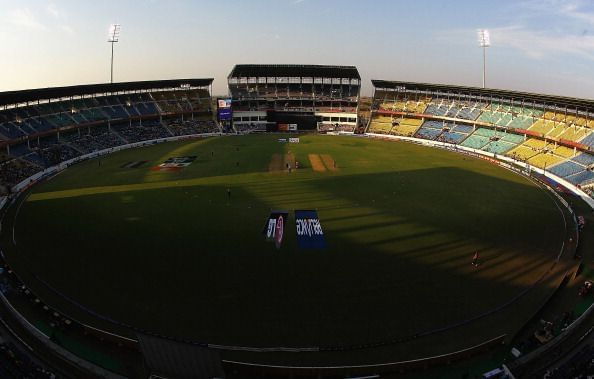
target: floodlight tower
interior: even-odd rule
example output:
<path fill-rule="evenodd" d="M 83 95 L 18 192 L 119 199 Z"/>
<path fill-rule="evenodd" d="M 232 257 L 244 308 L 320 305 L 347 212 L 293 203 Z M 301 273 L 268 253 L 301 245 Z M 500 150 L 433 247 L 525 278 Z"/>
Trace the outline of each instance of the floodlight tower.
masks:
<path fill-rule="evenodd" d="M 482 87 L 485 88 L 486 74 L 486 48 L 491 46 L 490 39 L 490 35 L 488 30 L 484 29 L 480 29 L 479 31 L 478 29 L 478 36 L 479 46 L 483 48 L 483 74 Z"/>
<path fill-rule="evenodd" d="M 113 83 L 113 61 L 114 47 L 114 43 L 118 42 L 119 40 L 121 24 L 111 24 L 109 29 L 108 36 L 108 42 L 111 43 L 111 68 L 110 83 Z"/>

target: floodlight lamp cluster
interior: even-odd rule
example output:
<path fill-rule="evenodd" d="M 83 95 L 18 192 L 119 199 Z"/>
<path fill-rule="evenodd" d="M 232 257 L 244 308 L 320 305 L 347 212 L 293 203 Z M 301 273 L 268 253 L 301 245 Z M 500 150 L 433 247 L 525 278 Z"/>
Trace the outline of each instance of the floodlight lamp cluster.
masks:
<path fill-rule="evenodd" d="M 118 42 L 120 33 L 121 25 L 119 24 L 112 24 L 109 29 L 108 36 L 108 42 L 115 43 L 113 42 Z"/>
<path fill-rule="evenodd" d="M 485 29 L 479 29 L 477 32 L 478 36 L 478 40 L 480 47 L 489 47 L 491 44 L 489 31 Z"/>

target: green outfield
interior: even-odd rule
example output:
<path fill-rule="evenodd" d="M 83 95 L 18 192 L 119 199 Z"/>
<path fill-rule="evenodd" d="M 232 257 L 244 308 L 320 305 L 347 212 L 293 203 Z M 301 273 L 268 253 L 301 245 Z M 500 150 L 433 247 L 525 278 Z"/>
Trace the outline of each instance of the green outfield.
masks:
<path fill-rule="evenodd" d="M 409 337 L 468 320 L 501 306 L 536 283 L 558 255 L 565 235 L 564 218 L 549 193 L 523 177 L 487 162 L 451 152 L 404 143 L 349 137 L 303 135 L 299 143 L 278 143 L 278 135 L 249 135 L 182 141 L 123 151 L 76 165 L 43 184 L 35 186 L 16 215 L 15 247 L 8 232 L 2 236 L 9 262 L 35 292 L 67 314 L 92 324 L 94 318 L 40 283 L 45 282 L 69 298 L 106 317 L 164 335 L 217 344 L 248 346 L 349 346 Z M 386 359 L 405 359 L 454 351 L 502 334 L 514 334 L 557 285 L 557 277 L 537 283 L 530 294 L 497 313 L 386 354 Z M 327 250 L 300 250 L 297 245 L 293 213 L 297 209 L 316 209 L 326 236 Z M 284 241 L 279 251 L 260 234 L 270 211 L 279 209 L 291 212 Z M 156 171 L 151 169 L 170 158 L 196 156 L 190 165 L 178 171 Z M 481 265 L 477 268 L 471 264 L 475 250 L 480 252 Z M 289 173 L 285 163 L 301 166 Z"/>

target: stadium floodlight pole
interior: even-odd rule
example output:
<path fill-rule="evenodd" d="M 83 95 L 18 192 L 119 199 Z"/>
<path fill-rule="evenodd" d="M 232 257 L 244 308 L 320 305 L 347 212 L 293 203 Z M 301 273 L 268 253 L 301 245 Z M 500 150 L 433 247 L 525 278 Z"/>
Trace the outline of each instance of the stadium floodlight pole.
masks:
<path fill-rule="evenodd" d="M 113 83 L 113 63 L 114 47 L 114 43 L 118 42 L 119 40 L 121 24 L 111 24 L 109 29 L 108 38 L 108 42 L 111 43 L 111 64 L 110 79 L 110 83 Z"/>
<path fill-rule="evenodd" d="M 490 39 L 490 35 L 488 30 L 484 29 L 479 29 L 478 32 L 478 36 L 479 46 L 483 48 L 483 71 L 482 84 L 482 88 L 485 88 L 486 82 L 486 48 L 491 46 Z"/>

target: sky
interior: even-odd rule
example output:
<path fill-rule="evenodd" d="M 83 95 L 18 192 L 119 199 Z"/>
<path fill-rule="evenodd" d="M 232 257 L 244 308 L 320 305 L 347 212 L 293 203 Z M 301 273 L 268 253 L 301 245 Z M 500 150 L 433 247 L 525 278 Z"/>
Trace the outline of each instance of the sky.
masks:
<path fill-rule="evenodd" d="M 481 87 L 483 50 L 478 46 L 477 29 L 490 30 L 491 46 L 487 50 L 487 87 L 594 99 L 594 0 L 357 0 L 116 0 L 91 1 L 87 0 L 0 0 L 0 39 L 3 52 L 0 58 L 0 91 L 109 82 L 111 48 L 107 40 L 109 25 L 116 22 L 122 24 L 120 41 L 114 45 L 114 81 L 127 81 L 184 78 L 214 78 L 213 95 L 227 94 L 226 77 L 234 65 L 243 63 L 356 65 L 361 75 L 364 95 L 372 94 L 371 79 L 377 79 L 463 85 Z"/>

